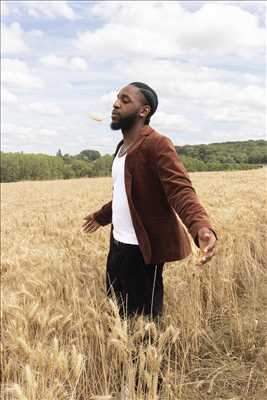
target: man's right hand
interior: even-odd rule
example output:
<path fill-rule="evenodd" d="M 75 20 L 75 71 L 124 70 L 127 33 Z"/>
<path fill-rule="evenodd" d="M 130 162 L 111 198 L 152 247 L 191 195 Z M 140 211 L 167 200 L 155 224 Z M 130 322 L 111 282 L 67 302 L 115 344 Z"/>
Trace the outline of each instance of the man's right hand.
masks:
<path fill-rule="evenodd" d="M 82 226 L 84 233 L 92 233 L 96 231 L 101 226 L 94 218 L 93 214 L 90 214 L 84 218 L 85 222 Z"/>

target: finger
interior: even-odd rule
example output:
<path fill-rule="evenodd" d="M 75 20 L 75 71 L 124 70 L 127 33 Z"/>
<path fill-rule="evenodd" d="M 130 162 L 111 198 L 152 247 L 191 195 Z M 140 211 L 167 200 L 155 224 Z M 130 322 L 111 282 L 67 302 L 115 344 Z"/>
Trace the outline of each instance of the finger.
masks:
<path fill-rule="evenodd" d="M 88 232 L 95 228 L 95 225 L 88 225 L 90 226 L 86 226 L 84 229 L 85 232 Z"/>
<path fill-rule="evenodd" d="M 90 233 L 92 230 L 92 228 L 88 228 L 90 229 L 87 228 L 85 230 L 84 228 L 84 233 Z"/>
<path fill-rule="evenodd" d="M 86 227 L 94 226 L 96 222 L 93 220 L 91 221 L 89 221 L 83 225 Z"/>
<path fill-rule="evenodd" d="M 93 227 L 89 228 L 91 229 L 87 229 L 86 228 L 85 233 L 91 233 L 95 232 L 98 228 L 97 226 Z"/>
<path fill-rule="evenodd" d="M 83 226 L 84 231 L 85 230 L 91 229 L 93 226 L 93 225 L 89 223 Z"/>
<path fill-rule="evenodd" d="M 211 252 L 215 250 L 215 246 L 216 242 L 211 242 L 213 243 L 210 243 L 205 247 L 204 252 L 205 254 L 209 254 Z"/>
<path fill-rule="evenodd" d="M 90 221 L 90 222 L 86 224 L 85 229 L 93 229 L 95 227 L 99 227 L 99 224 L 95 221 Z"/>
<path fill-rule="evenodd" d="M 207 253 L 215 248 L 216 243 L 216 239 L 212 234 L 209 239 L 209 242 L 208 242 L 206 247 L 204 248 L 204 252 Z"/>
<path fill-rule="evenodd" d="M 90 229 L 91 226 L 90 225 L 86 225 L 81 228 L 84 230 Z"/>
<path fill-rule="evenodd" d="M 209 232 L 205 232 L 200 235 L 199 236 L 199 246 L 204 252 L 208 246 L 212 243 L 212 237 L 210 233 Z"/>
<path fill-rule="evenodd" d="M 215 249 L 214 249 L 210 251 L 209 252 L 204 254 L 204 256 L 202 253 L 202 255 L 198 262 L 199 264 L 200 265 L 201 265 L 211 260 L 211 259 L 215 254 Z"/>
<path fill-rule="evenodd" d="M 85 218 L 84 217 L 85 222 L 82 224 L 85 224 L 91 221 L 93 219 Z"/>
<path fill-rule="evenodd" d="M 96 226 L 91 229 L 91 232 L 94 232 L 100 227 L 96 225 Z"/>
<path fill-rule="evenodd" d="M 203 257 L 201 257 L 200 261 L 200 265 L 204 265 L 206 263 L 210 261 L 215 254 L 215 249 L 214 251 L 210 251 L 207 255 L 206 253 Z"/>
<path fill-rule="evenodd" d="M 92 221 L 94 218 L 92 216 L 88 215 L 89 216 L 82 218 L 86 220 L 86 222 Z"/>

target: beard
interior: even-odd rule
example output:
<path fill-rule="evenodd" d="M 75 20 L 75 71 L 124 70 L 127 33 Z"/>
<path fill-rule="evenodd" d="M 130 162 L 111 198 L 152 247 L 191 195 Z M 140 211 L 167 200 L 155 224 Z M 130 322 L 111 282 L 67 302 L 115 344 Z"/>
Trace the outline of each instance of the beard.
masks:
<path fill-rule="evenodd" d="M 110 126 L 112 130 L 122 130 L 122 131 L 130 129 L 134 124 L 136 121 L 138 114 L 138 112 L 136 111 L 123 118 L 121 118 L 116 122 L 111 122 Z"/>

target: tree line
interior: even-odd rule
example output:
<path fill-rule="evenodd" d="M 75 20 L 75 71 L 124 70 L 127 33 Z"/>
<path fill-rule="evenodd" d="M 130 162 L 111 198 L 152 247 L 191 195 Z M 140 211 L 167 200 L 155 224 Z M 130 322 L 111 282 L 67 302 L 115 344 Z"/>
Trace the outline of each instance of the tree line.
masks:
<path fill-rule="evenodd" d="M 92 150 L 83 150 L 78 155 L 63 154 L 59 149 L 55 156 L 43 154 L 35 154 L 19 152 L 11 153 L 1 152 L 1 182 L 14 182 L 24 180 L 36 180 L 67 179 L 83 177 L 89 177 L 110 176 L 112 164 L 113 155 L 106 154 L 102 156 L 98 151 Z M 264 140 L 250 140 L 248 141 L 218 143 L 203 145 L 194 145 L 176 146 L 176 151 L 180 156 L 188 172 L 205 171 L 240 170 L 258 168 L 267 163 L 267 142 Z"/>
<path fill-rule="evenodd" d="M 238 164 L 267 164 L 267 140 L 250 140 L 248 141 L 241 141 L 217 143 L 213 143 L 209 144 L 176 146 L 177 153 L 183 156 L 200 160 L 206 163 Z"/>

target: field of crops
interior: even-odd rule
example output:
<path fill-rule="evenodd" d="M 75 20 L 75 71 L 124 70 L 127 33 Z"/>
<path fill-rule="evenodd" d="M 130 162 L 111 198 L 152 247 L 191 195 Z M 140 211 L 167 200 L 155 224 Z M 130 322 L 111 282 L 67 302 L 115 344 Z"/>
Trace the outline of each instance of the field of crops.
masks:
<path fill-rule="evenodd" d="M 157 400 L 157 382 L 161 382 L 161 400 L 265 400 L 267 396 L 267 280 L 266 257 L 266 169 L 240 172 L 214 172 L 192 173 L 191 177 L 201 201 L 209 213 L 219 237 L 216 256 L 201 272 L 195 267 L 199 252 L 194 248 L 191 256 L 181 262 L 167 263 L 164 270 L 165 296 L 164 318 L 158 325 L 141 317 L 132 321 L 120 319 L 116 305 L 105 297 L 105 266 L 108 249 L 110 227 L 102 228 L 90 235 L 82 233 L 83 217 L 94 211 L 111 198 L 111 178 L 97 178 L 60 181 L 24 182 L 2 184 L 2 307 L 2 398 L 6 400 L 67 400 L 112 399 L 123 388 L 127 388 L 131 400 Z"/>

